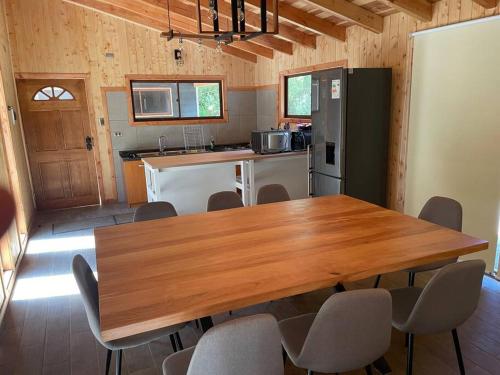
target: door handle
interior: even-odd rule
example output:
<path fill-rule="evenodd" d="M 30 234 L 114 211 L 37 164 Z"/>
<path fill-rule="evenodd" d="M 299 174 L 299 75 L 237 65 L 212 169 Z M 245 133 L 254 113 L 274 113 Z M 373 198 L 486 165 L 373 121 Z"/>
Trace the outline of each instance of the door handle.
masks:
<path fill-rule="evenodd" d="M 94 145 L 93 144 L 93 138 L 89 136 L 86 136 L 85 141 L 86 148 L 89 152 L 90 151 L 92 150 Z"/>

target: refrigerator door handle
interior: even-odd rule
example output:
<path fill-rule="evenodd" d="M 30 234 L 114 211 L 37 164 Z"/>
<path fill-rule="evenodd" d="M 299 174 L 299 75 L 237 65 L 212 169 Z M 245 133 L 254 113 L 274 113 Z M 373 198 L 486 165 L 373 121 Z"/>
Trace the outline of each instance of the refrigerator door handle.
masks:
<path fill-rule="evenodd" d="M 307 165 L 308 171 L 307 169 L 308 187 L 308 194 L 311 198 L 314 194 L 314 186 L 313 182 L 314 178 L 313 173 L 313 159 L 311 156 L 311 145 L 307 145 Z"/>

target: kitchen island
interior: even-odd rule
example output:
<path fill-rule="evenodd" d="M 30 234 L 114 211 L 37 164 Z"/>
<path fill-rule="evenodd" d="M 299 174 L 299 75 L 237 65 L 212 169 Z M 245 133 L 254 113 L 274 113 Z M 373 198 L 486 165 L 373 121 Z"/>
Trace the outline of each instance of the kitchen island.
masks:
<path fill-rule="evenodd" d="M 167 201 L 173 204 L 179 214 L 205 212 L 209 196 L 220 191 L 241 191 L 243 203 L 247 206 L 255 205 L 258 189 L 264 185 L 275 183 L 284 185 L 290 194 L 291 199 L 301 199 L 309 196 L 309 164 L 306 152 L 290 152 L 264 155 L 256 154 L 251 150 L 240 150 L 223 152 L 209 152 L 172 156 L 143 158 L 146 180 L 148 201 Z"/>

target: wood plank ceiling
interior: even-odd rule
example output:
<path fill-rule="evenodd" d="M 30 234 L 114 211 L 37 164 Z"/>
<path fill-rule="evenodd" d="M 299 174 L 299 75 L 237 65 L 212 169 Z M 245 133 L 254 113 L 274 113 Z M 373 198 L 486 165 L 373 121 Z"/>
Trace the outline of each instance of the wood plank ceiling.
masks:
<path fill-rule="evenodd" d="M 424 21 L 432 20 L 434 3 L 439 0 L 279 0 L 279 20 L 280 24 L 279 35 L 263 35 L 246 42 L 236 42 L 222 46 L 222 52 L 252 62 L 257 63 L 257 56 L 272 59 L 276 51 L 292 56 L 295 44 L 315 49 L 317 36 L 324 35 L 342 41 L 346 41 L 346 28 L 352 25 L 358 25 L 374 33 L 383 33 L 383 17 L 400 11 Z M 70 3 L 89 8 L 160 31 L 168 30 L 167 0 L 63 0 Z M 169 0 L 171 24 L 176 31 L 188 33 L 197 33 L 196 8 L 196 0 Z M 256 30 L 260 24 L 258 12 L 261 0 L 245 0 L 247 29 Z M 219 21 L 222 29 L 229 29 L 231 12 L 229 0 L 219 0 Z M 202 23 L 210 27 L 208 12 L 208 0 L 201 0 L 202 8 Z M 488 9 L 496 6 L 499 0 L 472 0 Z M 204 40 L 203 47 L 216 48 L 216 41 Z M 268 9 L 272 9 L 272 0 L 268 0 Z"/>

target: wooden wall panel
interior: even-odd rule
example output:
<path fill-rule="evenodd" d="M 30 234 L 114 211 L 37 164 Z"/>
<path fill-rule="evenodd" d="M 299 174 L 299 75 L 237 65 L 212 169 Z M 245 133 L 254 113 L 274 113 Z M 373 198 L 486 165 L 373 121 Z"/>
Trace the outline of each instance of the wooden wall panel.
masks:
<path fill-rule="evenodd" d="M 212 49 L 202 48 L 201 53 L 195 44 L 184 42 L 185 66 L 177 67 L 173 58 L 173 49 L 178 47 L 177 41 L 167 44 L 166 39 L 160 39 L 159 32 L 87 9 L 56 0 L 0 0 L 5 2 L 7 10 L 14 69 L 17 73 L 90 73 L 91 104 L 94 111 L 94 121 L 103 116 L 101 87 L 121 87 L 125 85 L 124 74 L 163 74 L 226 75 L 228 86 L 254 86 L 254 65 L 237 58 L 220 54 Z M 97 126 L 98 131 L 97 138 L 102 169 L 105 200 L 113 200 L 116 196 L 112 156 L 109 147 L 109 127 Z M 107 53 L 115 54 L 113 58 L 106 57 Z"/>
<path fill-rule="evenodd" d="M 403 13 L 397 13 L 384 18 L 384 32 L 380 34 L 374 34 L 358 26 L 348 27 L 347 41 L 343 43 L 327 37 L 319 37 L 317 41 L 318 47 L 315 51 L 295 45 L 294 57 L 276 53 L 274 60 L 259 58 L 256 68 L 255 77 L 256 85 L 277 84 L 280 71 L 343 59 L 347 58 L 349 67 L 393 67 L 392 120 L 390 138 L 389 163 L 389 201 L 390 207 L 403 211 L 404 201 L 408 123 L 407 118 L 409 101 L 411 70 L 411 40 L 408 35 L 414 31 L 427 29 L 454 23 L 500 14 L 500 5 L 493 9 L 486 10 L 471 0 L 442 0 L 434 4 L 434 10 L 433 19 L 428 22 L 422 22 Z"/>
<path fill-rule="evenodd" d="M 0 158 L 5 157 L 5 167 L 10 176 L 10 179 L 15 186 L 13 191 L 18 209 L 17 219 L 20 232 L 26 234 L 34 212 L 34 205 L 28 166 L 26 158 L 22 128 L 22 123 L 19 113 L 19 108 L 11 60 L 11 49 L 10 49 L 5 8 L 3 1 L 0 1 L 0 70 L 3 92 L 0 88 L 0 97 L 2 103 L 0 107 L 1 114 L 4 123 L 0 131 L 0 137 L 4 137 L 1 141 L 5 147 L 5 154 L 0 153 Z M 9 119 L 4 106 L 13 106 L 18 114 L 18 120 L 16 124 L 12 126 L 9 125 Z"/>

